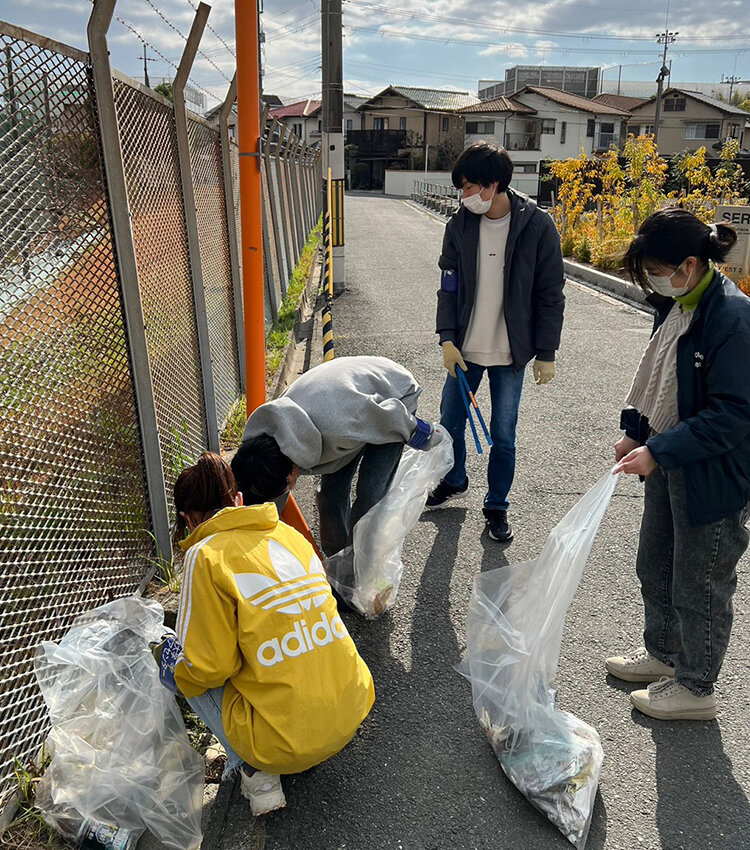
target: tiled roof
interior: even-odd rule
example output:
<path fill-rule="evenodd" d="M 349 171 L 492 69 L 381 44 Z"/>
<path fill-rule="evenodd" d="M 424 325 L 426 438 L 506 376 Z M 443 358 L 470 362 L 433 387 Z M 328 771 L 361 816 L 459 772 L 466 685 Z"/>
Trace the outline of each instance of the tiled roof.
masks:
<path fill-rule="evenodd" d="M 593 98 L 593 102 L 602 104 L 627 111 L 629 111 L 645 102 L 644 98 L 621 95 L 610 93 L 602 93 Z"/>
<path fill-rule="evenodd" d="M 528 85 L 514 94 L 514 99 L 526 92 L 537 94 L 559 104 L 582 111 L 589 112 L 593 114 L 626 116 L 630 113 L 626 110 L 620 109 L 605 105 L 571 93 L 552 88 Z"/>
<path fill-rule="evenodd" d="M 343 97 L 345 108 L 356 110 L 363 104 L 367 102 L 370 98 L 365 96 L 344 93 Z"/>
<path fill-rule="evenodd" d="M 319 109 L 323 101 L 307 99 L 301 101 L 277 108 L 270 111 L 271 116 L 278 119 L 289 117 L 307 117 Z"/>
<path fill-rule="evenodd" d="M 466 92 L 447 90 L 441 90 L 403 86 L 389 86 L 381 95 L 387 92 L 392 91 L 414 102 L 424 110 L 449 111 L 461 109 L 480 102 L 477 97 Z"/>
<path fill-rule="evenodd" d="M 669 92 L 679 92 L 722 111 L 732 114 L 740 115 L 750 120 L 750 113 L 740 108 L 733 105 L 697 91 L 677 89 L 668 89 L 665 95 Z"/>
<path fill-rule="evenodd" d="M 501 97 L 469 106 L 459 110 L 463 113 L 479 113 L 512 112 L 526 114 L 536 114 L 536 110 L 509 97 Z"/>

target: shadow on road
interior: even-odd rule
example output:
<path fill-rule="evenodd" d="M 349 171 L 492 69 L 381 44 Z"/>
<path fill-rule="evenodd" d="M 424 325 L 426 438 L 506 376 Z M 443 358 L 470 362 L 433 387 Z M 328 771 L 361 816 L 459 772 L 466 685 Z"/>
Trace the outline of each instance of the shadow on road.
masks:
<path fill-rule="evenodd" d="M 685 721 L 672 724 L 650 719 L 633 709 L 633 722 L 650 730 L 656 749 L 656 782 L 657 786 L 656 819 L 663 850 L 717 850 L 746 847 L 750 830 L 750 802 L 735 777 L 732 763 L 724 750 L 720 729 L 717 721 L 708 723 Z"/>

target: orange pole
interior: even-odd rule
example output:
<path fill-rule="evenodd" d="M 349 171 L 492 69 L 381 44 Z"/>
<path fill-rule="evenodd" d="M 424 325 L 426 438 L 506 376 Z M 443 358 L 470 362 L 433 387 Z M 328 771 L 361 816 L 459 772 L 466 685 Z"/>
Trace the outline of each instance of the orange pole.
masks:
<path fill-rule="evenodd" d="M 265 343 L 262 217 L 262 194 L 260 164 L 260 117 L 258 11 L 258 0 L 235 0 L 235 17 L 237 56 L 237 91 L 239 166 L 241 210 L 241 246 L 245 340 L 246 386 L 246 408 L 248 417 L 254 409 L 266 401 L 265 362 Z M 281 518 L 306 537 L 320 555 L 319 549 L 291 493 Z"/>
<path fill-rule="evenodd" d="M 266 400 L 265 369 L 265 342 L 261 181 L 260 164 L 260 119 L 258 11 L 257 0 L 235 0 L 235 14 L 237 57 L 237 93 L 239 164 L 241 210 L 241 247 L 245 336 L 246 389 L 247 416 Z"/>

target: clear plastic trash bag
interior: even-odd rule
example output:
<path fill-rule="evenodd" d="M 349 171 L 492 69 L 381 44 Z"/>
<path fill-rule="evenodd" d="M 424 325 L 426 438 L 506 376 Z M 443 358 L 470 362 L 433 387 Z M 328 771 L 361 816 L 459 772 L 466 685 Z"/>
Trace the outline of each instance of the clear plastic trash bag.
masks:
<path fill-rule="evenodd" d="M 202 757 L 190 746 L 183 720 L 173 694 L 160 684 L 158 670 L 148 643 L 159 640 L 165 631 L 162 607 L 156 602 L 133 596 L 111 602 L 79 616 L 59 643 L 44 642 L 35 650 L 34 669 L 52 724 L 46 748 L 52 759 L 38 786 L 35 802 L 53 828 L 74 810 L 83 816 L 138 832 L 148 828 L 165 847 L 177 850 L 198 850 L 202 841 L 201 824 L 204 766 Z"/>
<path fill-rule="evenodd" d="M 476 577 L 467 617 L 467 650 L 457 670 L 471 681 L 474 706 L 478 719 L 506 775 L 535 807 L 543 811 L 573 845 L 582 850 L 587 838 L 604 753 L 595 729 L 555 705 L 555 683 L 565 617 L 576 591 L 603 516 L 620 477 L 607 472 L 553 530 L 536 560 L 491 570 Z"/>
<path fill-rule="evenodd" d="M 401 559 L 402 547 L 407 534 L 416 523 L 424 508 L 427 496 L 453 465 L 453 449 L 451 437 L 440 424 L 433 424 L 433 432 L 428 449 L 416 450 L 407 446 L 404 450 L 392 482 L 385 496 L 358 521 L 353 530 L 353 544 L 327 559 L 326 569 L 329 581 L 346 603 L 370 619 L 378 618 L 394 604 L 403 571 Z"/>

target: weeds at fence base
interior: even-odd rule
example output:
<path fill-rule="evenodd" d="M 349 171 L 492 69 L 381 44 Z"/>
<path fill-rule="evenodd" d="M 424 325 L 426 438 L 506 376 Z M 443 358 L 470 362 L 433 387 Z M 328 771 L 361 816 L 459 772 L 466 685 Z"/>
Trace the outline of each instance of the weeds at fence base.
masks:
<path fill-rule="evenodd" d="M 43 749 L 39 765 L 31 763 L 25 767 L 17 758 L 15 762 L 15 773 L 18 785 L 19 807 L 16 817 L 0 835 L 0 846 L 6 850 L 60 850 L 69 846 L 62 839 L 43 819 L 39 811 L 34 808 L 36 786 L 50 761 Z"/>
<path fill-rule="evenodd" d="M 322 217 L 310 234 L 290 281 L 288 289 L 278 313 L 277 322 L 266 334 L 266 385 L 270 386 L 276 373 L 281 365 L 285 350 L 290 340 L 290 336 L 301 294 L 308 280 L 316 249 L 321 239 L 322 227 Z"/>

